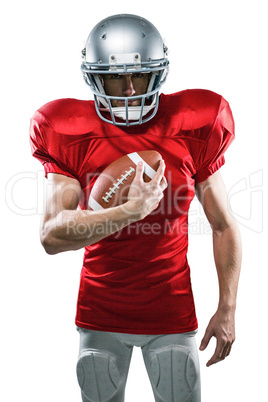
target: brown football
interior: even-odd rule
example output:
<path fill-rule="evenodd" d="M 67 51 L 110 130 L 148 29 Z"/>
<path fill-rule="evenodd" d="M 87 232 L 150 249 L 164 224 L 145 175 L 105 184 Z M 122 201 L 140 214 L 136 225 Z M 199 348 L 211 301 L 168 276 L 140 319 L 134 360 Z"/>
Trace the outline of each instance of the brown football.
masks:
<path fill-rule="evenodd" d="M 90 195 L 88 204 L 90 209 L 97 210 L 118 206 L 126 202 L 127 200 L 129 188 L 135 176 L 136 168 L 137 163 L 142 159 L 144 163 L 144 173 L 143 177 L 146 182 L 150 181 L 153 177 L 157 169 L 162 158 L 158 152 L 154 150 L 143 150 L 145 151 L 134 152 L 126 155 L 112 162 L 99 176 L 93 186 Z"/>

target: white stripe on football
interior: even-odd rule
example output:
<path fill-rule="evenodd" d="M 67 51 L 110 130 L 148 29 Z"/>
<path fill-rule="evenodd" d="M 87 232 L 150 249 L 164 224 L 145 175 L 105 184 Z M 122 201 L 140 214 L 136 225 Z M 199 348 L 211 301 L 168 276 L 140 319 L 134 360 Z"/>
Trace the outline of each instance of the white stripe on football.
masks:
<path fill-rule="evenodd" d="M 138 163 L 141 159 L 144 163 L 144 181 L 148 182 L 153 178 L 159 165 L 159 163 L 162 158 L 158 152 L 154 150 L 143 150 L 145 151 L 134 152 L 126 155 L 112 162 L 99 176 L 93 186 L 90 195 L 88 205 L 91 210 L 98 210 L 117 206 L 126 202 L 128 194 L 129 188 L 135 176 L 137 162 Z"/>

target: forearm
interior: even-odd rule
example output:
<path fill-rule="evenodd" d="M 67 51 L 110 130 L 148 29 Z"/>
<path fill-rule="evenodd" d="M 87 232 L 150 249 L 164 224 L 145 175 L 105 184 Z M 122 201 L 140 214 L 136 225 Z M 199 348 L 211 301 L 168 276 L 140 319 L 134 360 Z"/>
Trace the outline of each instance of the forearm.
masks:
<path fill-rule="evenodd" d="M 134 208 L 130 208 L 127 204 L 113 208 L 105 209 L 100 211 L 78 210 L 64 210 L 59 213 L 53 219 L 49 219 L 43 226 L 41 233 L 41 241 L 45 249 L 48 254 L 54 254 L 65 251 L 72 250 L 76 250 L 95 243 L 112 234 L 118 231 L 139 218 L 138 214 L 133 213 Z"/>
<path fill-rule="evenodd" d="M 53 186 L 49 196 L 41 232 L 41 242 L 48 254 L 54 254 L 65 251 L 72 250 L 76 250 L 95 243 L 114 233 L 119 231 L 131 223 L 142 219 L 158 207 L 159 203 L 163 197 L 163 192 L 167 186 L 167 182 L 164 176 L 165 165 L 162 159 L 154 177 L 150 182 L 144 182 L 143 177 L 144 169 L 143 162 L 137 164 L 135 177 L 129 189 L 127 202 L 119 206 L 96 211 L 86 210 L 77 210 L 81 189 L 80 185 L 77 181 L 64 178 L 56 175 L 52 176 L 53 182 Z"/>
<path fill-rule="evenodd" d="M 235 221 L 232 221 L 224 230 L 213 231 L 213 241 L 214 257 L 217 270 L 219 285 L 219 308 L 224 310 L 232 309 L 230 310 L 235 310 L 238 285 L 241 266 L 241 242 L 239 229 Z"/>

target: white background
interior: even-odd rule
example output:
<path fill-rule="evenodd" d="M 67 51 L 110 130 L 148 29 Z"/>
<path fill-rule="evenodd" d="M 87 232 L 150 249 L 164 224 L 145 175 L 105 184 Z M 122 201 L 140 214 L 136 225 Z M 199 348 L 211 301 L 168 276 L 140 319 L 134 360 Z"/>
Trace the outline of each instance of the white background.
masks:
<path fill-rule="evenodd" d="M 267 37 L 266 1 L 207 1 L 186 0 L 155 2 L 137 0 L 133 2 L 122 1 L 48 0 L 44 2 L 26 0 L 5 2 L 1 9 L 1 187 L 1 247 L 1 360 L 2 371 L 0 399 L 5 402 L 17 401 L 38 402 L 72 402 L 81 401 L 75 373 L 79 338 L 74 326 L 76 302 L 83 251 L 70 252 L 53 256 L 46 255 L 39 242 L 39 223 L 42 210 L 44 188 L 42 166 L 31 157 L 28 139 L 29 119 L 35 110 L 50 100 L 66 97 L 92 99 L 90 90 L 83 82 L 80 71 L 80 53 L 89 32 L 98 21 L 110 15 L 120 13 L 134 13 L 145 17 L 157 26 L 170 50 L 170 74 L 162 92 L 169 93 L 188 88 L 206 88 L 222 94 L 230 103 L 235 118 L 237 139 L 226 153 L 226 164 L 221 170 L 230 196 L 232 209 L 239 223 L 243 241 L 243 263 L 237 307 L 237 338 L 230 358 L 209 368 L 204 365 L 213 353 L 215 344 L 212 340 L 208 349 L 200 354 L 203 395 L 203 402 L 265 401 L 267 374 L 262 368 L 267 357 L 267 223 L 264 209 L 267 174 Z M 199 322 L 198 346 L 207 325 L 217 306 L 217 278 L 213 260 L 211 235 L 200 207 L 194 200 L 190 215 L 190 237 L 189 260 L 192 270 L 192 279 Z M 126 392 L 126 402 L 143 401 L 152 402 L 153 398 L 139 349 L 135 349 Z"/>

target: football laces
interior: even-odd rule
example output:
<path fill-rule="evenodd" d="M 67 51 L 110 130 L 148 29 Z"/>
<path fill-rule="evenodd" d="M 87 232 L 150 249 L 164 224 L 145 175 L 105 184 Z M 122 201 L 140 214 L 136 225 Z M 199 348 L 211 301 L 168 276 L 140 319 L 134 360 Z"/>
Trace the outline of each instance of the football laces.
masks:
<path fill-rule="evenodd" d="M 128 177 L 131 177 L 132 173 L 135 173 L 135 169 L 132 167 L 130 167 L 130 169 L 125 171 L 125 174 L 123 174 L 122 173 L 121 178 L 118 178 L 116 183 L 113 183 L 113 187 L 109 188 L 110 192 L 106 192 L 106 196 L 101 198 L 103 199 L 103 201 L 108 204 L 110 199 L 112 199 L 113 193 L 114 195 L 119 188 L 121 184 L 122 186 L 123 184 L 123 182 L 128 180 Z"/>

